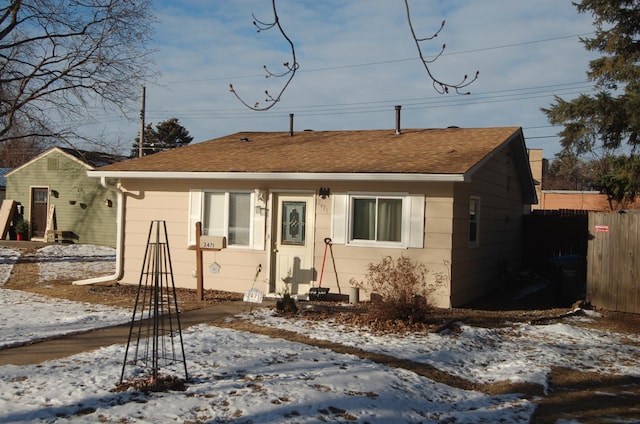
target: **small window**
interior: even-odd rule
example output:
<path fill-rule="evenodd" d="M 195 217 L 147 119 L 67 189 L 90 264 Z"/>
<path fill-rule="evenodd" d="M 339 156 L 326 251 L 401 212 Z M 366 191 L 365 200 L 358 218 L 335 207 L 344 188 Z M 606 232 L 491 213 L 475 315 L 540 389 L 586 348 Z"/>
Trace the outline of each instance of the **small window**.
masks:
<path fill-rule="evenodd" d="M 473 247 L 478 246 L 479 232 L 479 219 L 480 199 L 476 197 L 470 197 L 469 204 L 469 246 Z"/>

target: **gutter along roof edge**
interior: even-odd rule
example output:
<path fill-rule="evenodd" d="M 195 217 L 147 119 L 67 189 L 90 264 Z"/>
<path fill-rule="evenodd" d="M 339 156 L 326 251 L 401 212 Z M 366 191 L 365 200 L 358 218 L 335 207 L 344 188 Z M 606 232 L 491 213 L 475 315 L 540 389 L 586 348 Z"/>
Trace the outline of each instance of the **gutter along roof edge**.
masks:
<path fill-rule="evenodd" d="M 254 172 L 183 172 L 133 171 L 104 171 L 95 170 L 86 172 L 89 177 L 100 177 L 126 179 L 199 179 L 222 180 L 287 180 L 310 181 L 316 180 L 333 181 L 397 181 L 408 182 L 413 181 L 436 182 L 464 182 L 470 180 L 466 174 L 435 174 L 413 173 L 326 173 Z"/>

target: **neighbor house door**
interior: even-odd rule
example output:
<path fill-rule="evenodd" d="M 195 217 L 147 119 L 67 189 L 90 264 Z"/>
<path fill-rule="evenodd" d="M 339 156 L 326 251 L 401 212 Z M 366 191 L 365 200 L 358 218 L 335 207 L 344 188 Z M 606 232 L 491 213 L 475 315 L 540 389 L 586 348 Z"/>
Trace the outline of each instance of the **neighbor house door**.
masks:
<path fill-rule="evenodd" d="M 31 226 L 31 238 L 44 238 L 46 228 L 48 212 L 48 202 L 49 192 L 48 188 L 31 188 L 31 212 L 30 216 Z"/>
<path fill-rule="evenodd" d="M 272 230 L 272 255 L 271 279 L 270 291 L 281 295 L 287 292 L 291 294 L 307 294 L 312 283 L 316 278 L 316 271 L 313 267 L 314 239 L 314 200 L 313 195 L 289 194 L 291 195 L 277 195 L 274 203 L 277 207 L 277 213 L 273 215 L 274 219 Z"/>

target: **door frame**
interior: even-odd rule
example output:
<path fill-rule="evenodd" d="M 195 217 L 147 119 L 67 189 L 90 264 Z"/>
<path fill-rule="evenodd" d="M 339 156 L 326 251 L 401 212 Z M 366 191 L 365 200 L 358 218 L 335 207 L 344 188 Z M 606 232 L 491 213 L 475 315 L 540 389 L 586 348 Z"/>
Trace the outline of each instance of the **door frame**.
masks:
<path fill-rule="evenodd" d="M 307 200 L 307 222 L 305 223 L 306 231 L 305 239 L 306 243 L 310 243 L 308 256 L 309 266 L 309 270 L 312 274 L 309 286 L 310 287 L 316 279 L 317 271 L 315 267 L 315 237 L 316 229 L 315 225 L 316 215 L 316 194 L 314 191 L 300 190 L 272 190 L 270 193 L 271 214 L 268 226 L 269 232 L 267 239 L 268 245 L 268 276 L 267 291 L 270 295 L 277 296 L 282 295 L 281 291 L 282 285 L 279 280 L 280 268 L 278 262 L 279 257 L 277 246 L 279 245 L 281 235 L 279 219 L 280 215 L 281 199 L 286 198 L 297 198 Z M 297 290 L 292 295 L 307 295 L 306 284 L 300 285 L 303 290 Z"/>
<path fill-rule="evenodd" d="M 47 222 L 48 220 L 50 205 L 50 200 L 51 192 L 50 187 L 46 186 L 31 186 L 29 190 L 29 233 L 31 240 L 37 240 L 46 241 Z M 46 190 L 47 194 L 46 199 L 46 209 L 44 215 L 44 222 L 41 223 L 43 227 L 43 232 L 42 236 L 35 236 L 33 231 L 34 225 L 34 203 L 34 190 Z"/>

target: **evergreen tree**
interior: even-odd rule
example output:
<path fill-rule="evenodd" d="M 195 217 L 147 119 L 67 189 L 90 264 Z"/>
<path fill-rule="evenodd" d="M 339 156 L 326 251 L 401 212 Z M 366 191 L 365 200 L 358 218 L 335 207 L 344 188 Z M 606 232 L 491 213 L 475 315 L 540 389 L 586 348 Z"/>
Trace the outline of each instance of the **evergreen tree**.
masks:
<path fill-rule="evenodd" d="M 604 155 L 614 154 L 621 147 L 629 146 L 633 152 L 640 142 L 640 2 L 633 0 L 583 0 L 575 4 L 579 13 L 591 13 L 594 17 L 595 37 L 580 39 L 587 50 L 601 52 L 603 56 L 590 62 L 587 74 L 590 81 L 596 81 L 599 92 L 594 95 L 584 94 L 573 100 L 567 101 L 557 97 L 551 107 L 543 110 L 552 125 L 563 125 L 564 129 L 560 132 L 562 148 L 578 155 L 601 150 Z"/>
<path fill-rule="evenodd" d="M 609 156 L 604 159 L 601 167 L 603 172 L 599 174 L 597 183 L 600 191 L 607 194 L 610 205 L 618 204 L 622 203 L 626 200 L 633 200 L 640 189 L 640 158 L 636 156 L 619 155 L 621 156 Z"/>
<path fill-rule="evenodd" d="M 194 139 L 182 125 L 180 125 L 177 118 L 171 118 L 156 125 L 154 129 L 151 123 L 145 127 L 142 154 L 144 156 L 188 145 Z M 136 137 L 132 148 L 131 157 L 135 157 L 139 156 L 139 137 Z"/>

